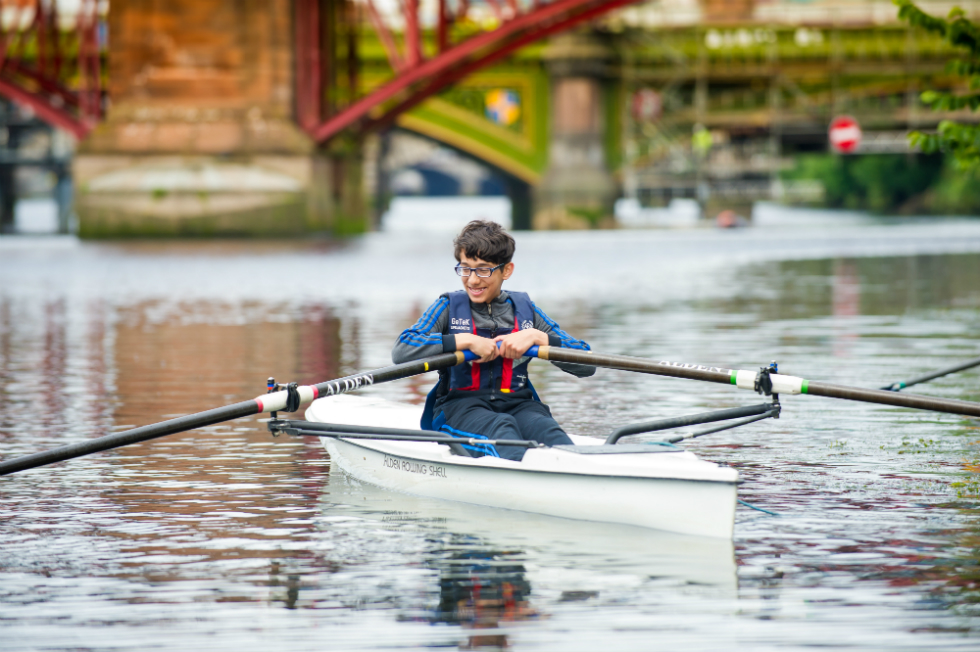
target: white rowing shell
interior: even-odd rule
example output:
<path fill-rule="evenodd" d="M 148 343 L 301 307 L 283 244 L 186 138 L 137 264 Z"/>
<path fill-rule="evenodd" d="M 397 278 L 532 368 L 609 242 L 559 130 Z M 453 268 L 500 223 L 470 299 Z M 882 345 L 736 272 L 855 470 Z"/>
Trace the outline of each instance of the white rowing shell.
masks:
<path fill-rule="evenodd" d="M 732 536 L 735 515 L 737 470 L 698 459 L 693 453 L 677 449 L 666 452 L 632 452 L 612 454 L 585 454 L 554 448 L 528 450 L 521 462 L 489 457 L 470 458 L 453 455 L 446 446 L 434 443 L 322 438 L 335 466 L 361 481 L 410 494 L 573 519 L 634 525 L 683 534 L 728 538 Z M 305 413 L 308 421 L 419 430 L 421 407 L 371 397 L 343 395 L 316 400 Z M 591 447 L 603 443 L 595 438 L 571 436 L 576 445 Z M 622 450 L 666 450 L 659 446 L 616 446 Z"/>

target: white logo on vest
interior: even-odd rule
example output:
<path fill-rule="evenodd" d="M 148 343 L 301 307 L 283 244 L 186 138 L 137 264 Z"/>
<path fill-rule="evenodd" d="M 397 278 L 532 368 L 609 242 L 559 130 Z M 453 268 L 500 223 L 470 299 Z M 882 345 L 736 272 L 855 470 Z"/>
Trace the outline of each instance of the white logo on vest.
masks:
<path fill-rule="evenodd" d="M 521 329 L 523 330 L 532 329 L 533 327 L 533 322 L 529 320 L 526 320 L 521 323 Z"/>

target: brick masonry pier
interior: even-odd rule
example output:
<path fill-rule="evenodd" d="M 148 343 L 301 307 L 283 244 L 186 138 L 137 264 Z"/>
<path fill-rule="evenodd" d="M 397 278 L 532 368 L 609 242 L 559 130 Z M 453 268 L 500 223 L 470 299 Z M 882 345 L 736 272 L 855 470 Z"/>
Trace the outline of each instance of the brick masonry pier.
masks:
<path fill-rule="evenodd" d="M 310 139 L 293 119 L 293 30 L 290 0 L 254 0 L 246 3 L 223 0 L 113 0 L 109 17 L 109 107 L 106 120 L 81 144 L 74 166 L 80 234 L 85 237 L 140 235 L 287 235 L 332 228 L 325 212 L 316 210 L 315 178 L 325 165 Z"/>

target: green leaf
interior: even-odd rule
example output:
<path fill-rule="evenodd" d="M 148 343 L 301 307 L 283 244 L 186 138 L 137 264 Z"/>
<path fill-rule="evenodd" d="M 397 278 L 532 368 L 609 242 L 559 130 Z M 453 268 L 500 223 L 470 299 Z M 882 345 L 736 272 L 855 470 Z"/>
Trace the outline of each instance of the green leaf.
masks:
<path fill-rule="evenodd" d="M 947 25 L 946 21 L 932 16 L 922 11 L 909 0 L 893 0 L 895 4 L 899 7 L 899 18 L 906 21 L 910 24 L 946 37 Z"/>
<path fill-rule="evenodd" d="M 971 91 L 980 89 L 980 32 L 980 27 L 969 19 L 964 11 L 959 8 L 952 8 L 946 20 L 931 16 L 920 9 L 910 0 L 892 0 L 899 8 L 899 18 L 911 25 L 941 35 L 949 44 L 968 50 L 968 57 L 949 61 L 945 67 L 948 73 L 962 77 Z M 936 133 L 913 132 L 909 134 L 909 142 L 911 146 L 925 153 L 945 152 L 952 155 L 956 167 L 962 170 L 980 170 L 980 125 L 966 124 L 945 120 L 938 125 Z M 975 112 L 980 108 L 980 93 L 972 92 L 960 94 L 927 90 L 920 95 L 920 100 L 935 111 L 957 111 L 968 109 Z"/>

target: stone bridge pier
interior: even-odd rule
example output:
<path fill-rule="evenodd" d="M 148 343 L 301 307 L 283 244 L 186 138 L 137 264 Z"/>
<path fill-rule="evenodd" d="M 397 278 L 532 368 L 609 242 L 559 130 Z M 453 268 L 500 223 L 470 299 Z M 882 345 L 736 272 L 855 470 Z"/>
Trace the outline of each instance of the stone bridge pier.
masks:
<path fill-rule="evenodd" d="M 330 150 L 319 149 L 294 120 L 294 31 L 291 0 L 255 0 L 245 3 L 228 0 L 113 0 L 109 17 L 109 107 L 106 120 L 81 144 L 73 165 L 80 236 L 87 237 L 138 235 L 288 235 L 321 230 L 341 231 L 359 229 L 365 213 L 360 195 L 348 190 L 359 185 L 358 148 L 342 141 Z"/>
<path fill-rule="evenodd" d="M 608 127 L 603 117 L 603 85 L 615 53 L 610 47 L 589 32 L 571 32 L 554 37 L 542 54 L 550 79 L 551 131 L 546 172 L 534 192 L 534 227 L 538 229 L 595 227 L 610 221 L 613 215 L 613 205 L 620 189 L 609 168 L 604 145 L 604 132 Z"/>
<path fill-rule="evenodd" d="M 109 15 L 109 103 L 105 118 L 80 145 L 73 164 L 79 231 L 82 237 L 243 235 L 288 236 L 313 232 L 350 233 L 370 229 L 378 199 L 367 196 L 377 190 L 363 171 L 372 169 L 370 137 L 341 134 L 320 145 L 296 122 L 306 82 L 297 83 L 298 23 L 295 0 L 169 0 L 112 0 Z M 461 96 L 482 98 L 494 88 L 512 89 L 521 96 L 522 124 L 508 128 L 451 101 L 453 94 L 431 98 L 397 119 L 397 125 L 469 154 L 504 172 L 513 206 L 514 228 L 579 228 L 599 225 L 611 217 L 617 187 L 606 160 L 604 100 L 613 50 L 587 31 L 553 37 L 540 61 L 507 63 L 458 81 Z M 379 46 L 368 39 L 361 51 L 353 47 L 342 61 L 330 59 L 338 46 L 328 35 L 339 33 L 331 15 L 345 5 L 339 0 L 318 0 L 322 18 L 321 56 L 322 102 L 328 113 L 335 94 L 354 84 L 362 94 L 389 73 Z M 331 60 L 338 68 L 353 60 L 362 72 L 329 70 Z"/>

